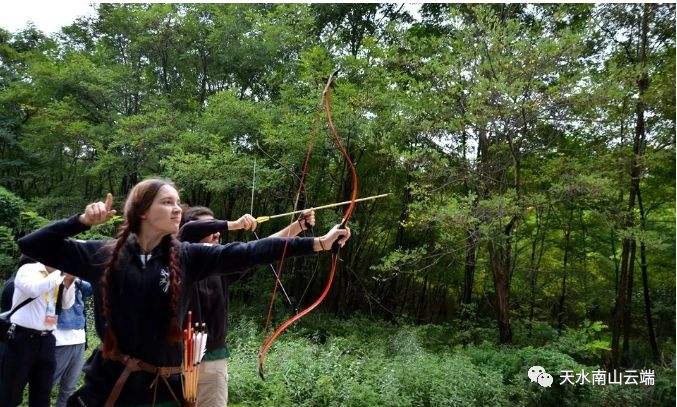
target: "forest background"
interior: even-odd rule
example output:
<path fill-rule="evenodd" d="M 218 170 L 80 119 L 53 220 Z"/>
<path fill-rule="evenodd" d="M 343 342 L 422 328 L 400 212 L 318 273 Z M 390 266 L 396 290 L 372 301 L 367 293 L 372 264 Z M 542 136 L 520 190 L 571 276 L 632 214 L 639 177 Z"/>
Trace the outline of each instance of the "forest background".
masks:
<path fill-rule="evenodd" d="M 360 197 L 390 192 L 389 198 L 358 205 L 350 225 L 354 236 L 344 250 L 331 292 L 319 311 L 294 326 L 271 350 L 266 382 L 255 374 L 256 353 L 265 335 L 265 316 L 275 279 L 264 267 L 231 290 L 230 399 L 234 405 L 675 405 L 675 4 L 462 5 L 424 4 L 414 17 L 401 4 L 135 5 L 99 4 L 97 15 L 80 19 L 49 36 L 30 25 L 13 33 L 0 29 L 0 278 L 14 274 L 19 255 L 15 239 L 50 221 L 71 215 L 112 191 L 117 209 L 134 183 L 154 174 L 175 180 L 185 204 L 210 206 L 220 219 L 234 219 L 253 210 L 255 216 L 287 212 L 293 208 L 307 146 L 314 144 L 299 208 L 346 200 L 352 187 L 346 164 L 329 138 L 320 100 L 327 77 L 338 67 L 331 107 L 337 130 L 358 171 Z M 314 257 L 287 263 L 281 277 L 291 302 L 278 294 L 273 321 L 281 322 L 318 296 L 325 282 L 329 259 Z M 653 369 L 655 385 L 559 384 L 561 370 L 579 371 Z M 527 368 L 542 365 L 556 380 L 550 389 L 529 381 Z M 341 220 L 340 209 L 317 211 L 319 231 Z M 113 236 L 117 220 L 88 232 L 84 237 Z M 284 225 L 287 219 L 262 225 L 259 235 L 266 236 Z M 254 236 L 239 232 L 228 239 L 249 240 Z"/>

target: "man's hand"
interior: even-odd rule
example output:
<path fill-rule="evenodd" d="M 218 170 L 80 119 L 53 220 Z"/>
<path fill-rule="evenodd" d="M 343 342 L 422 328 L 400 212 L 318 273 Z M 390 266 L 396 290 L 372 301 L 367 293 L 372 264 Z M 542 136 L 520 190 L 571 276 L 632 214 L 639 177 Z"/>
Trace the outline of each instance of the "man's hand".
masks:
<path fill-rule="evenodd" d="M 257 223 L 255 218 L 250 214 L 245 214 L 235 221 L 232 230 L 243 229 L 253 231 L 257 228 Z"/>
<path fill-rule="evenodd" d="M 63 280 L 64 287 L 67 288 L 74 282 L 75 278 L 73 275 L 69 274 L 65 274 Z"/>
<path fill-rule="evenodd" d="M 309 209 L 304 211 L 298 216 L 297 222 L 301 228 L 302 231 L 305 231 L 315 226 L 315 213 L 313 209 Z"/>

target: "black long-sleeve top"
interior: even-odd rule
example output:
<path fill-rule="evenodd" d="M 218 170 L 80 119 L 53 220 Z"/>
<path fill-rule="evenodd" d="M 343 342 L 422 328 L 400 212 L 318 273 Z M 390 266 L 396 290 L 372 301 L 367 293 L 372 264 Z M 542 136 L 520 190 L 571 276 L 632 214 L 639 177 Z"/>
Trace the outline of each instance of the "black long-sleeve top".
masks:
<path fill-rule="evenodd" d="M 196 220 L 187 222 L 180 228 L 177 239 L 183 242 L 197 243 L 206 237 L 217 232 L 223 233 L 228 231 L 228 221 L 215 219 L 204 219 L 202 220 Z"/>
<path fill-rule="evenodd" d="M 208 331 L 207 354 L 208 359 L 213 354 L 220 354 L 219 358 L 229 353 L 224 342 L 228 331 L 228 311 L 229 299 L 228 290 L 230 285 L 242 277 L 248 271 L 243 269 L 241 273 L 232 273 L 228 275 L 212 275 L 196 283 L 193 291 L 189 297 L 188 309 L 192 311 L 194 320 L 205 323 Z M 188 222 L 181 227 L 178 234 L 178 239 L 183 242 L 196 243 L 213 233 L 219 232 L 224 233 L 228 231 L 228 221 L 214 219 L 198 220 Z"/>
<path fill-rule="evenodd" d="M 171 314 L 170 305 L 168 254 L 163 244 L 156 246 L 147 262 L 142 261 L 140 248 L 133 233 L 119 253 L 117 267 L 111 277 L 109 301 L 112 311 L 111 326 L 118 340 L 118 348 L 121 353 L 143 360 L 155 366 L 180 366 L 182 354 L 182 343 L 169 343 L 167 336 Z M 260 264 L 267 264 L 280 258 L 286 243 L 288 256 L 307 255 L 313 253 L 313 238 L 267 238 L 247 243 L 232 243 L 225 245 L 212 245 L 181 243 L 179 247 L 182 288 L 179 315 L 179 321 L 182 327 L 189 296 L 194 290 L 194 284 L 210 275 L 237 276 L 244 270 Z M 52 223 L 20 239 L 18 243 L 23 253 L 43 263 L 91 282 L 94 289 L 95 312 L 102 316 L 100 285 L 101 276 L 109 260 L 114 240 L 77 240 L 69 238 L 88 229 L 76 216 Z M 86 376 L 85 391 L 95 403 L 106 398 L 124 367 L 119 363 L 98 359 Z M 144 372 L 137 372 L 130 376 L 118 400 L 119 404 L 148 404 L 152 402 L 152 391 L 148 390 L 154 376 Z M 171 400 L 171 396 L 163 385 L 159 385 L 156 401 Z M 177 394 L 181 393 L 178 377 L 173 377 L 170 383 Z M 97 333 L 103 338 L 103 321 L 97 317 Z"/>

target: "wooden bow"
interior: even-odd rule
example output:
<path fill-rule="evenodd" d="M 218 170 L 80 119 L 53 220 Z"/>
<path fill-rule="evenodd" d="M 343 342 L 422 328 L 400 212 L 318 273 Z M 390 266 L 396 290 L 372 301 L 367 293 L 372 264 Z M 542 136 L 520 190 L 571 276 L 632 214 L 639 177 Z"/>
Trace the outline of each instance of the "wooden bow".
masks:
<path fill-rule="evenodd" d="M 306 308 L 300 311 L 277 327 L 266 339 L 263 343 L 259 352 L 258 359 L 258 368 L 260 377 L 264 379 L 264 366 L 267 353 L 276 339 L 290 326 L 316 308 L 326 297 L 332 285 L 336 270 L 340 246 L 335 242 L 332 248 L 330 271 L 323 289 L 319 297 Z M 341 222 L 341 228 L 345 228 L 352 216 L 357 199 L 359 186 L 356 171 L 353 163 L 349 155 L 342 144 L 334 124 L 331 108 L 331 86 L 338 72 L 336 70 L 328 79 L 322 94 L 323 107 L 327 118 L 328 126 L 332 140 L 341 153 L 351 172 L 352 188 L 350 201 L 345 210 L 343 218 Z M 282 251 L 284 257 L 286 250 Z M 280 265 L 277 270 L 282 270 Z"/>

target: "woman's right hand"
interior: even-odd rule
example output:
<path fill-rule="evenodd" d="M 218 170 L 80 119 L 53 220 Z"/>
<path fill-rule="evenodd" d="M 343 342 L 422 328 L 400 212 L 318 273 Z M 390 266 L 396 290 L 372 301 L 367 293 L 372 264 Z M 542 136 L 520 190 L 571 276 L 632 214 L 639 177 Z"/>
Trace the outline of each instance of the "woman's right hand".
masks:
<path fill-rule="evenodd" d="M 116 210 L 112 209 L 113 198 L 111 193 L 108 193 L 104 202 L 101 201 L 92 203 L 86 206 L 85 211 L 79 218 L 80 222 L 87 226 L 93 226 L 104 223 L 116 214 Z"/>

